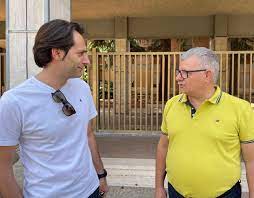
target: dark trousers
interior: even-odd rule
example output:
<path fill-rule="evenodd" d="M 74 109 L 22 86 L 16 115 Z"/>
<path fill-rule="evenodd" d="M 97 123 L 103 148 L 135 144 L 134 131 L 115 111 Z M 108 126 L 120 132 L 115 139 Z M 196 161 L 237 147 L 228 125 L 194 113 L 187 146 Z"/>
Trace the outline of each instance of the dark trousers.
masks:
<path fill-rule="evenodd" d="M 218 197 L 216 198 L 241 198 L 241 186 L 239 180 L 233 187 Z M 169 182 L 168 185 L 168 190 L 169 198 L 184 198 L 180 193 L 179 194 Z"/>
<path fill-rule="evenodd" d="M 87 198 L 101 198 L 100 194 L 99 193 L 99 187 Z"/>

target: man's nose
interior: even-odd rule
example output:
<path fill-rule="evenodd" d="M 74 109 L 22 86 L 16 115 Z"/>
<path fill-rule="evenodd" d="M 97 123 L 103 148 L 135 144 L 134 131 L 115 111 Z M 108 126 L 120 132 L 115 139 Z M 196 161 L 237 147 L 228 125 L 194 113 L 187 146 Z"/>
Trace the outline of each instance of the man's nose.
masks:
<path fill-rule="evenodd" d="M 175 78 L 177 82 L 178 81 L 183 80 L 182 75 L 181 77 L 180 71 L 176 76 Z"/>
<path fill-rule="evenodd" d="M 90 64 L 90 62 L 89 58 L 87 54 L 84 54 L 83 60 L 82 63 L 85 64 Z"/>

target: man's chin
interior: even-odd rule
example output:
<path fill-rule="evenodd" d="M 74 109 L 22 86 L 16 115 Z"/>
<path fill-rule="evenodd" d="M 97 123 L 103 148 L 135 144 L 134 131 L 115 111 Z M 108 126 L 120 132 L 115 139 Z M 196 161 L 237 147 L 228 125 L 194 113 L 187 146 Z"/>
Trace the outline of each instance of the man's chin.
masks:
<path fill-rule="evenodd" d="M 185 88 L 179 86 L 179 93 L 183 93 L 186 94 L 186 92 L 187 94 L 186 89 L 183 89 Z"/>
<path fill-rule="evenodd" d="M 184 91 L 184 87 L 180 86 L 179 87 L 179 91 L 182 92 Z"/>
<path fill-rule="evenodd" d="M 75 75 L 76 79 L 78 76 L 78 78 L 82 76 L 83 72 L 83 69 L 82 71 L 78 71 Z"/>
<path fill-rule="evenodd" d="M 81 78 L 82 76 L 82 74 L 75 74 L 71 76 L 69 77 L 71 78 Z"/>

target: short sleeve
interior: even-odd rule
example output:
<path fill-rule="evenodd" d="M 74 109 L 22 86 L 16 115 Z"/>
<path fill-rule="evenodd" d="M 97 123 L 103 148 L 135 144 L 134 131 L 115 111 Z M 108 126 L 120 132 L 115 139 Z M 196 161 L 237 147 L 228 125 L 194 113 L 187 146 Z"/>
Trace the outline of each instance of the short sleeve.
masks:
<path fill-rule="evenodd" d="M 18 104 L 11 98 L 2 96 L 0 99 L 0 146 L 14 146 L 18 144 L 19 142 L 19 138 L 22 130 L 21 117 L 21 113 Z"/>
<path fill-rule="evenodd" d="M 88 92 L 88 96 L 89 110 L 89 117 L 88 115 L 89 120 L 90 120 L 97 116 L 97 113 L 95 105 L 93 99 L 91 91 L 89 86 L 87 86 Z"/>
<path fill-rule="evenodd" d="M 167 116 L 170 106 L 170 99 L 166 104 L 163 112 L 163 116 L 162 121 L 161 130 L 163 134 L 168 135 L 168 128 L 167 124 L 168 124 L 166 120 Z"/>
<path fill-rule="evenodd" d="M 246 104 L 241 110 L 242 113 L 241 114 L 239 125 L 239 135 L 241 143 L 243 143 L 254 142 L 254 113 L 252 109 L 250 104 Z"/>

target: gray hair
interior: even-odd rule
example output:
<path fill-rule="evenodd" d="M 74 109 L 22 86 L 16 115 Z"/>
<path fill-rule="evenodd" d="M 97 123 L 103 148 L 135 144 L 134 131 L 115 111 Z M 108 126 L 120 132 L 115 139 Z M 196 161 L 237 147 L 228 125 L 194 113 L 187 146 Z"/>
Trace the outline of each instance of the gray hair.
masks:
<path fill-rule="evenodd" d="M 196 47 L 187 51 L 180 55 L 182 56 L 180 57 L 181 61 L 183 61 L 191 57 L 192 56 L 196 56 L 200 61 L 202 68 L 206 69 L 210 69 L 213 73 L 213 80 L 216 85 L 219 75 L 219 60 L 217 55 L 211 50 L 204 47 Z"/>

